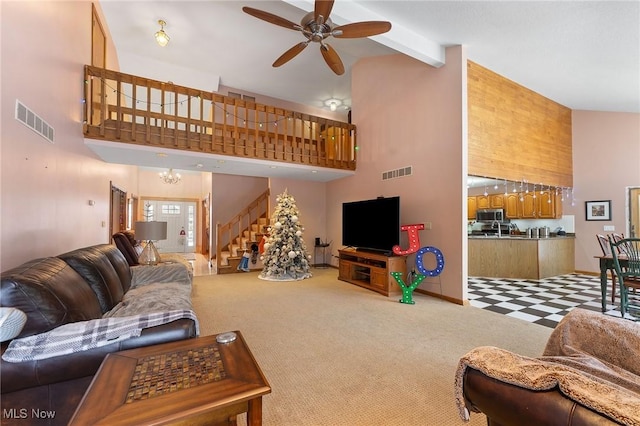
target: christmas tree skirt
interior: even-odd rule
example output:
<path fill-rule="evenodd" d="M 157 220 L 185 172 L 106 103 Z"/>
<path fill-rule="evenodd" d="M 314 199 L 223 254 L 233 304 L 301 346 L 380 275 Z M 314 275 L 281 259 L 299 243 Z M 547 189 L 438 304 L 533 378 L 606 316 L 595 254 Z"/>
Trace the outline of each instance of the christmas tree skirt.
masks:
<path fill-rule="evenodd" d="M 292 275 L 272 276 L 268 276 L 261 274 L 258 277 L 263 280 L 270 281 L 296 281 L 301 280 L 312 277 L 312 273 L 307 273 L 300 275 L 300 274 L 296 277 L 290 276 Z"/>

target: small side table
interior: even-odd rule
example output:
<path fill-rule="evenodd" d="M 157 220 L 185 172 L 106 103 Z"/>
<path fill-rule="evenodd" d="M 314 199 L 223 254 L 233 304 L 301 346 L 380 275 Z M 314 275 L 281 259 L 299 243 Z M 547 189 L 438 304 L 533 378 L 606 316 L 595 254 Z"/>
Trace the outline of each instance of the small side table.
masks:
<path fill-rule="evenodd" d="M 326 263 L 326 254 L 325 252 L 327 247 L 331 246 L 330 245 L 329 243 L 323 243 L 315 245 L 314 250 L 314 263 L 316 259 L 316 251 L 319 249 L 323 250 L 322 251 L 322 263 L 318 265 L 317 263 L 315 264 L 316 268 L 321 269 L 325 269 L 329 267 Z"/>
<path fill-rule="evenodd" d="M 109 354 L 104 360 L 72 417 L 69 425 L 167 425 L 171 424 L 216 425 L 236 425 L 236 415 L 246 412 L 248 426 L 260 426 L 262 422 L 262 396 L 271 393 L 271 388 L 238 330 L 236 340 L 229 343 L 218 343 L 215 335 L 151 346 Z"/>

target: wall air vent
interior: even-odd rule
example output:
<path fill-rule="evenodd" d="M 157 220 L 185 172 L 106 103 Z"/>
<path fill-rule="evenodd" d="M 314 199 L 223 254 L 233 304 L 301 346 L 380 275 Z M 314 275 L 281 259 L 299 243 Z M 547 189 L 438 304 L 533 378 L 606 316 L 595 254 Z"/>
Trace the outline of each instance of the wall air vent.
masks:
<path fill-rule="evenodd" d="M 395 170 L 387 171 L 382 173 L 382 180 L 385 180 L 399 178 L 408 176 L 412 175 L 412 166 L 406 166 L 408 167 L 403 167 Z"/>
<path fill-rule="evenodd" d="M 18 100 L 16 100 L 15 118 L 26 126 L 51 143 L 54 143 L 54 128 L 49 125 L 48 123 Z"/>

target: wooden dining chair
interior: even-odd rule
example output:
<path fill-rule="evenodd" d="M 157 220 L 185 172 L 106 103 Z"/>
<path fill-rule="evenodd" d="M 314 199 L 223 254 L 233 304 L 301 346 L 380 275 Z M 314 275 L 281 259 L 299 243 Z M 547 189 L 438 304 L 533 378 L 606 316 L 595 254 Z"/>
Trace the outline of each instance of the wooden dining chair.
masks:
<path fill-rule="evenodd" d="M 604 256 L 608 256 L 611 255 L 611 249 L 610 240 L 609 236 L 606 236 L 601 234 L 597 234 L 596 236 Z M 616 287 L 616 277 L 614 268 L 608 268 L 611 275 L 611 280 L 612 284 L 611 291 L 611 303 L 615 305 Z"/>
<path fill-rule="evenodd" d="M 623 238 L 624 240 L 624 234 L 613 233 L 609 235 L 610 240 L 611 240 L 614 242 L 620 242 Z M 620 253 L 620 246 L 618 249 L 618 253 Z"/>
<path fill-rule="evenodd" d="M 620 302 L 621 314 L 623 318 L 630 309 L 640 311 L 640 294 L 636 292 L 640 287 L 640 238 L 626 238 L 616 242 L 612 241 L 610 244 L 617 278 L 620 285 Z"/>

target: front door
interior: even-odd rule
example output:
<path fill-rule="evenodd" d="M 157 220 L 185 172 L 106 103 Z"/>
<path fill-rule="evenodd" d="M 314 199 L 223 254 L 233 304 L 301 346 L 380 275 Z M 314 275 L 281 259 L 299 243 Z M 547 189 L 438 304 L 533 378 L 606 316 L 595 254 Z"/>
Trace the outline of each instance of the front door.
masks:
<path fill-rule="evenodd" d="M 145 205 L 147 210 L 152 212 L 153 217 L 147 220 L 167 222 L 167 239 L 153 242 L 160 253 L 191 253 L 195 252 L 196 246 L 196 202 L 169 200 L 146 200 Z"/>

